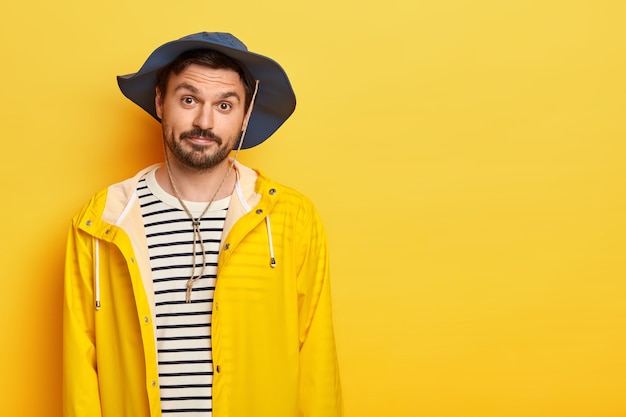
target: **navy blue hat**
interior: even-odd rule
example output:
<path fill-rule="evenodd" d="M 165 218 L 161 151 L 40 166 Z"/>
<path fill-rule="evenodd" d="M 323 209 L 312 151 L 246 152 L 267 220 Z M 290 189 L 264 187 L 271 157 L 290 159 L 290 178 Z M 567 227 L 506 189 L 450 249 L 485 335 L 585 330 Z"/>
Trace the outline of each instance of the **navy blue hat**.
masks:
<path fill-rule="evenodd" d="M 271 136 L 289 117 L 294 111 L 296 102 L 295 95 L 286 73 L 278 63 L 267 57 L 249 51 L 243 43 L 229 33 L 203 32 L 190 35 L 162 45 L 151 54 L 137 73 L 117 77 L 119 87 L 124 95 L 142 108 L 160 122 L 156 113 L 155 102 L 156 75 L 158 70 L 167 65 L 184 52 L 196 49 L 211 49 L 222 53 L 236 60 L 247 69 L 254 79 L 259 81 L 258 91 L 247 129 L 242 149 L 250 148 L 261 143 Z"/>

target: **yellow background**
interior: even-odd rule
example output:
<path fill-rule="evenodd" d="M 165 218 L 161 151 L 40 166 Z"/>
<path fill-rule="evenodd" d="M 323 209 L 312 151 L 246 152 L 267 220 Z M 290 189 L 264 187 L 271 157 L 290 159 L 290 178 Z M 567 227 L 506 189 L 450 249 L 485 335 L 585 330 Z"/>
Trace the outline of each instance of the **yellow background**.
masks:
<path fill-rule="evenodd" d="M 159 125 L 119 93 L 114 75 L 135 72 L 156 45 L 201 30 L 233 32 L 254 51 L 276 58 L 289 73 L 298 97 L 298 109 L 280 131 L 260 148 L 243 152 L 240 159 L 313 198 L 327 226 L 331 247 L 335 316 L 347 416 L 502 417 L 626 417 L 626 227 L 625 214 L 626 2 L 619 0 L 436 0 L 344 1 L 242 0 L 237 2 L 140 0 L 7 2 L 0 13 L 2 161 L 0 171 L 3 198 L 0 303 L 0 416 L 60 416 L 61 300 L 65 237 L 71 216 L 100 188 L 134 174 L 139 168 L 161 159 Z"/>

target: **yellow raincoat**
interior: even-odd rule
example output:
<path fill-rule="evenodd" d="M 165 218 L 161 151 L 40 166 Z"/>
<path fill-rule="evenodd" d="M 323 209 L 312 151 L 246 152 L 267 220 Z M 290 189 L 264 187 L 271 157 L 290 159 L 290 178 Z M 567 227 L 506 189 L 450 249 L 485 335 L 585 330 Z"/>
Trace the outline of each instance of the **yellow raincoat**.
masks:
<path fill-rule="evenodd" d="M 299 193 L 273 182 L 258 172 L 237 164 L 241 193 L 232 197 L 222 239 L 212 317 L 212 348 L 214 368 L 213 394 L 213 417 L 333 417 L 342 415 L 341 392 L 332 324 L 326 237 L 319 218 L 310 202 Z M 137 182 L 151 167 L 139 173 L 133 178 L 100 191 L 73 220 L 68 239 L 64 302 L 64 377 L 63 381 L 64 417 L 161 417 L 154 321 L 154 303 L 148 249 L 135 189 Z"/>

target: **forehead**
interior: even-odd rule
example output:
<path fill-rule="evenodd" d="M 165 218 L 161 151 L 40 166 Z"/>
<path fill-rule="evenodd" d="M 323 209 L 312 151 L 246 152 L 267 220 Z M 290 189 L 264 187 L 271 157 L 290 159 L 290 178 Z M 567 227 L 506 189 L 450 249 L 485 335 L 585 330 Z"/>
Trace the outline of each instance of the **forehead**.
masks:
<path fill-rule="evenodd" d="M 222 92 L 227 89 L 239 93 L 243 96 L 244 90 L 243 82 L 239 74 L 235 70 L 224 68 L 214 68 L 202 65 L 194 64 L 190 64 L 178 74 L 171 74 L 168 83 L 168 91 L 173 91 L 179 89 L 190 89 L 192 87 L 200 92 L 208 94 L 212 91 Z"/>

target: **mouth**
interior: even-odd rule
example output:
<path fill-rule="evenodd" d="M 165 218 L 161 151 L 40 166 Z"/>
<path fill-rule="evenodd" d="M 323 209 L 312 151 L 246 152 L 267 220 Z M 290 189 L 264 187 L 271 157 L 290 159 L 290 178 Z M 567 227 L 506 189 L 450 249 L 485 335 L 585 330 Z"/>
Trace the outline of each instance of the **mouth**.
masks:
<path fill-rule="evenodd" d="M 200 136 L 193 136 L 189 137 L 181 138 L 181 140 L 186 140 L 192 143 L 197 144 L 208 144 L 215 143 L 220 144 L 217 140 Z"/>
<path fill-rule="evenodd" d="M 197 129 L 192 131 L 181 133 L 179 137 L 180 141 L 186 140 L 194 144 L 202 145 L 214 143 L 218 145 L 222 144 L 222 139 L 210 131 Z"/>

